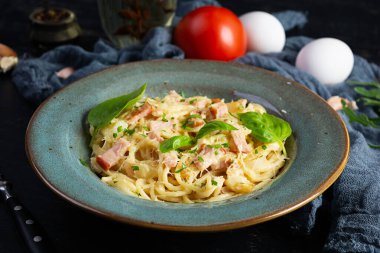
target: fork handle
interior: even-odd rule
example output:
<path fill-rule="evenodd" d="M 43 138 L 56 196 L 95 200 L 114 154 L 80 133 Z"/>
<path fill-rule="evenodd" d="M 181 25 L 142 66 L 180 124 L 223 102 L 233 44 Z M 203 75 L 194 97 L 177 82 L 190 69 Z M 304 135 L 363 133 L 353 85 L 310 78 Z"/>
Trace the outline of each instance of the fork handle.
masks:
<path fill-rule="evenodd" d="M 6 202 L 16 221 L 18 229 L 29 249 L 31 253 L 49 253 L 54 252 L 48 243 L 48 239 L 43 232 L 43 231 L 39 225 L 32 217 L 28 211 L 14 196 L 7 198 Z"/>

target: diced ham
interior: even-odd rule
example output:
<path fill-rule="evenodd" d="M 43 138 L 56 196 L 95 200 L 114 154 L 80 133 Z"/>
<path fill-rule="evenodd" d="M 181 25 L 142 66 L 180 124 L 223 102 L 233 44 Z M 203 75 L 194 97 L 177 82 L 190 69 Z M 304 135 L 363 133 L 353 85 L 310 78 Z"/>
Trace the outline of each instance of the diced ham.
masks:
<path fill-rule="evenodd" d="M 170 93 L 165 97 L 165 101 L 171 102 L 173 103 L 178 102 L 182 99 L 184 98 L 178 94 L 175 90 L 172 90 L 168 92 Z"/>
<path fill-rule="evenodd" d="M 157 132 L 152 131 L 148 133 L 148 137 L 153 140 L 154 139 L 155 139 L 159 142 L 162 142 L 164 139 L 160 136 L 161 135 Z"/>
<path fill-rule="evenodd" d="M 342 106 L 341 100 L 343 100 L 345 101 L 347 106 L 352 109 L 357 110 L 358 108 L 355 101 L 351 101 L 338 96 L 331 96 L 327 101 L 328 104 L 336 111 L 342 110 L 343 108 L 343 104 Z"/>
<path fill-rule="evenodd" d="M 228 108 L 226 104 L 222 102 L 220 102 L 218 103 L 212 104 L 210 107 L 210 113 L 211 119 L 215 119 L 220 118 L 228 114 Z"/>
<path fill-rule="evenodd" d="M 204 170 L 211 166 L 212 165 L 218 163 L 218 158 L 215 154 L 214 149 L 204 145 L 200 149 L 200 151 L 194 162 L 195 166 L 200 170 Z"/>
<path fill-rule="evenodd" d="M 199 100 L 198 100 L 193 103 L 194 106 L 200 109 L 201 109 L 205 108 L 207 104 L 207 100 L 203 99 Z"/>
<path fill-rule="evenodd" d="M 190 118 L 189 120 L 188 118 L 187 126 L 191 128 L 196 128 L 200 126 L 203 126 L 205 123 L 203 119 L 199 118 Z"/>
<path fill-rule="evenodd" d="M 232 163 L 233 162 L 231 158 L 229 157 L 225 158 L 223 158 L 218 161 L 220 162 L 212 165 L 211 164 L 211 169 L 214 171 L 221 173 L 221 172 L 225 172 L 227 169 Z"/>
<path fill-rule="evenodd" d="M 233 130 L 235 131 L 231 131 L 232 141 L 230 144 L 230 149 L 235 152 L 247 153 L 251 151 L 251 149 L 249 145 L 248 145 L 246 141 L 245 136 L 241 130 Z"/>
<path fill-rule="evenodd" d="M 151 114 L 153 110 L 153 106 L 146 102 L 145 101 L 144 105 L 138 108 L 134 111 L 129 114 L 126 119 L 129 124 L 133 125 L 137 123 L 137 121 Z"/>
<path fill-rule="evenodd" d="M 158 120 L 154 121 L 150 121 L 149 124 L 149 128 L 151 131 L 158 132 L 164 129 L 171 129 L 171 128 L 173 124 L 171 121 L 166 122 Z"/>
<path fill-rule="evenodd" d="M 160 131 L 166 129 L 171 129 L 173 125 L 174 124 L 170 121 L 166 122 L 157 120 L 158 121 L 150 121 L 149 124 L 150 132 L 147 136 L 151 139 L 155 139 L 160 142 L 164 140 L 163 139 L 160 135 Z"/>
<path fill-rule="evenodd" d="M 130 143 L 124 139 L 122 138 L 121 138 L 109 149 L 104 153 L 102 155 L 98 155 L 96 158 L 97 163 L 105 170 L 108 170 L 113 166 L 123 157 L 127 150 L 130 145 Z"/>
<path fill-rule="evenodd" d="M 170 151 L 170 152 L 164 155 L 165 159 L 164 157 L 163 164 L 170 168 L 172 168 L 176 167 L 179 160 L 177 156 L 177 152 L 173 151 Z"/>

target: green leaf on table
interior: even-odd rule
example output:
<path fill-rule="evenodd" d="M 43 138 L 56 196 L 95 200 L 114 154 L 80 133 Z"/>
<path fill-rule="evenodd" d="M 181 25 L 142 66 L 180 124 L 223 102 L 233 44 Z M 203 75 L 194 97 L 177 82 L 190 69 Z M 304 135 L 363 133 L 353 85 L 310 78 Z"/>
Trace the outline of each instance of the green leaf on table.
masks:
<path fill-rule="evenodd" d="M 369 144 L 368 142 L 368 146 L 375 149 L 380 149 L 380 145 Z"/>
<path fill-rule="evenodd" d="M 282 119 L 270 114 L 265 113 L 261 114 L 256 112 L 248 112 L 246 113 L 242 113 L 238 114 L 241 122 L 245 126 L 252 131 L 251 135 L 258 140 L 265 143 L 276 142 L 276 141 L 280 142 L 284 141 L 291 135 L 292 131 L 289 123 Z"/>
<path fill-rule="evenodd" d="M 376 106 L 380 106 L 380 100 L 378 100 L 367 98 L 361 97 L 363 98 L 358 99 L 362 102 L 363 102 L 363 105 L 366 106 L 372 106 L 370 107 Z"/>
<path fill-rule="evenodd" d="M 350 122 L 355 122 L 367 127 L 380 128 L 379 122 L 380 124 L 380 118 L 370 118 L 366 115 L 361 113 L 357 113 L 348 107 L 345 101 L 343 100 L 341 100 L 341 102 L 343 106 L 343 111 L 348 117 Z"/>
<path fill-rule="evenodd" d="M 139 101 L 142 97 L 146 89 L 146 83 L 138 89 L 128 94 L 110 99 L 103 102 L 94 107 L 89 113 L 87 119 L 89 123 L 96 129 L 102 128 L 108 124 L 111 120 L 119 115 L 123 110 L 132 108 L 135 103 Z"/>
<path fill-rule="evenodd" d="M 355 87 L 354 90 L 359 94 L 365 97 L 369 98 L 380 99 L 380 88 L 378 88 L 366 89 L 362 87 Z"/>
<path fill-rule="evenodd" d="M 236 130 L 238 129 L 231 125 L 221 121 L 213 121 L 206 123 L 199 131 L 196 136 L 196 139 L 199 139 L 215 131 L 230 130 Z"/>
<path fill-rule="evenodd" d="M 352 85 L 365 86 L 370 86 L 380 88 L 380 83 L 372 82 L 368 82 L 352 81 L 348 81 L 348 83 Z"/>
<path fill-rule="evenodd" d="M 193 145 L 194 142 L 192 137 L 180 135 L 179 136 L 175 136 L 170 138 L 166 140 L 161 143 L 159 148 L 162 153 L 164 153 L 168 152 L 172 150 L 177 150 L 177 149 Z"/>

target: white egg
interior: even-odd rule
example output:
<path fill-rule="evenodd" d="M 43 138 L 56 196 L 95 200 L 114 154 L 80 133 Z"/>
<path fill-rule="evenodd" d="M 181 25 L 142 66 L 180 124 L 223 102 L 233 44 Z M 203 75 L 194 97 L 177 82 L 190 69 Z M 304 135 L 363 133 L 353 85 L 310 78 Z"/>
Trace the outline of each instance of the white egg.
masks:
<path fill-rule="evenodd" d="M 242 21 L 244 27 L 247 34 L 248 50 L 257 52 L 264 53 L 281 52 L 285 44 L 285 33 L 284 29 L 282 25 L 277 18 L 270 14 L 265 12 L 257 11 L 253 11 L 245 14 L 240 17 L 241 23 Z"/>
<path fill-rule="evenodd" d="M 353 68 L 354 62 L 354 56 L 349 46 L 342 41 L 334 38 L 320 38 L 309 43 L 303 47 L 297 56 L 296 63 L 296 67 L 310 74 L 320 81 L 322 84 L 331 85 L 343 82 L 350 74 Z"/>

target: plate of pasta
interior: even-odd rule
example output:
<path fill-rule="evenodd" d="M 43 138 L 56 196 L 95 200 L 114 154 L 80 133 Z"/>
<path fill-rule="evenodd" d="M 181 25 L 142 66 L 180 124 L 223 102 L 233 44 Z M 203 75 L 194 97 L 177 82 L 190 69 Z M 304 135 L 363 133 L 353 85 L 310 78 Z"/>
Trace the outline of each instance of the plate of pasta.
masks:
<path fill-rule="evenodd" d="M 161 60 L 125 64 L 102 71 L 79 80 L 58 92 L 44 102 L 35 112 L 28 126 L 26 138 L 26 149 L 31 165 L 43 181 L 55 192 L 70 202 L 98 214 L 117 220 L 138 225 L 162 229 L 188 231 L 211 231 L 232 229 L 251 225 L 275 218 L 295 210 L 311 201 L 329 187 L 341 173 L 347 161 L 349 148 L 349 138 L 343 122 L 334 110 L 322 99 L 301 85 L 265 70 L 236 64 L 208 61 L 186 60 Z"/>

